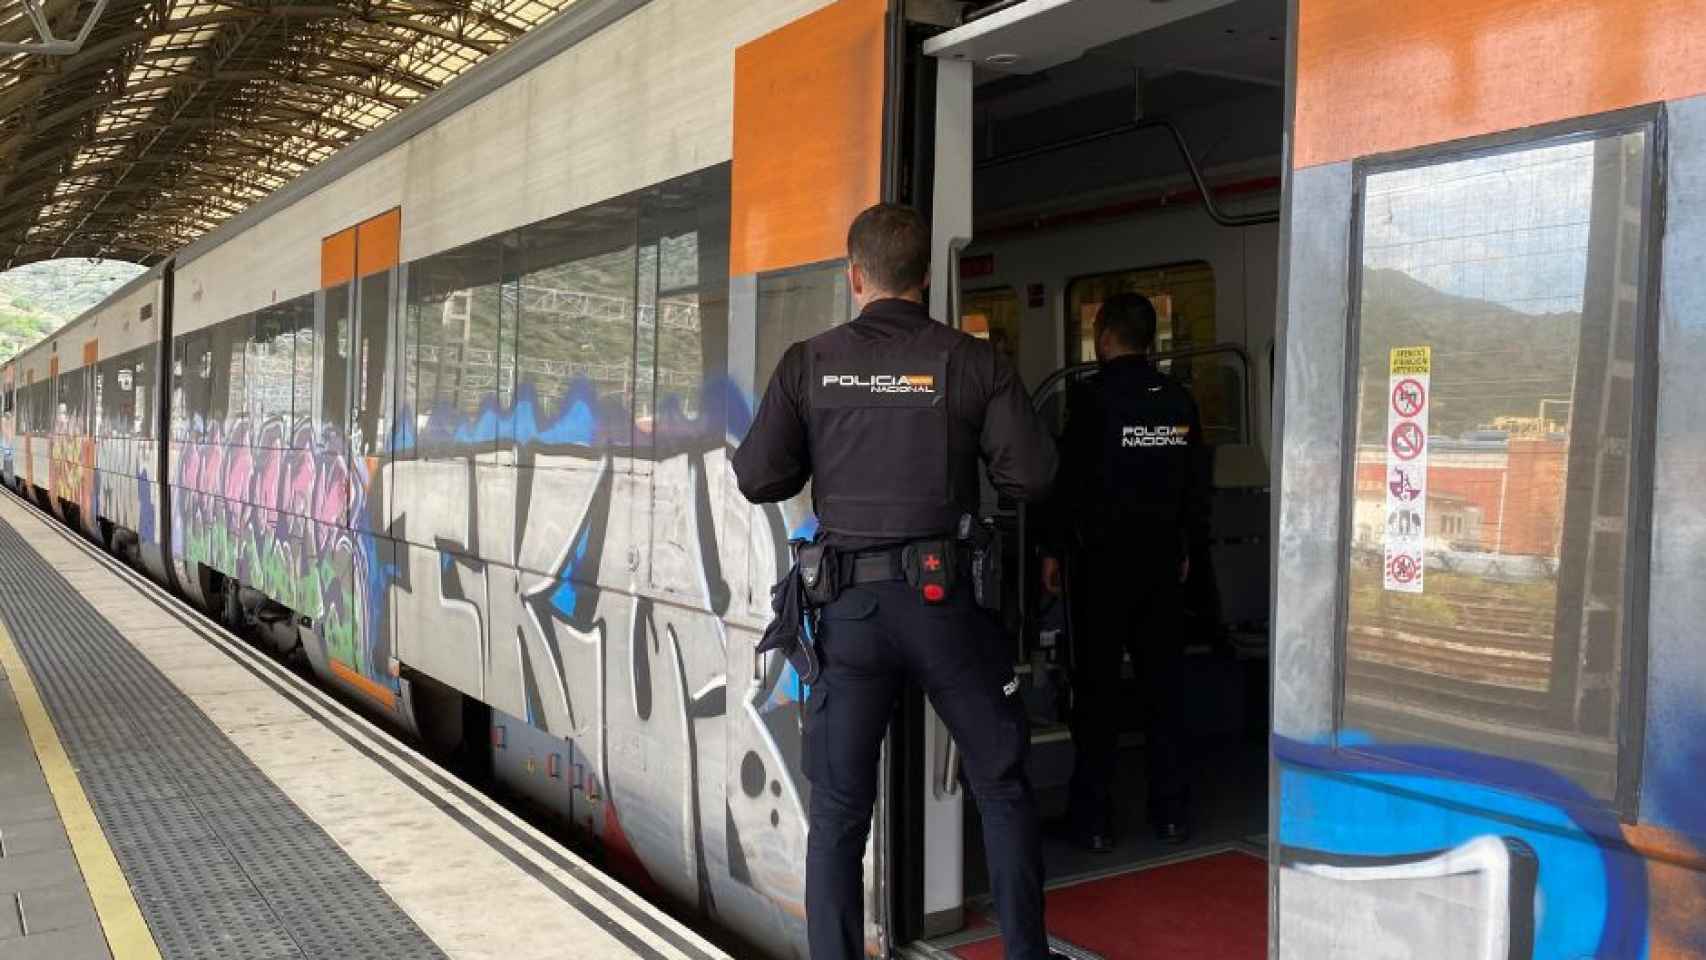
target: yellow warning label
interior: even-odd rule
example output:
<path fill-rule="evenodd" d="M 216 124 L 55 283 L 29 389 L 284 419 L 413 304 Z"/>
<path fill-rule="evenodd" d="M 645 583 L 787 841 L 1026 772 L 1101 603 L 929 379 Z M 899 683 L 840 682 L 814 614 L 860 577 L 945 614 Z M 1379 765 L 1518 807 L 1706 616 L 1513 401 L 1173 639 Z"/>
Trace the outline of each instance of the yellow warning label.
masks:
<path fill-rule="evenodd" d="M 1431 373 L 1431 347 L 1425 346 L 1393 348 L 1390 353 L 1390 375 L 1427 375 Z"/>

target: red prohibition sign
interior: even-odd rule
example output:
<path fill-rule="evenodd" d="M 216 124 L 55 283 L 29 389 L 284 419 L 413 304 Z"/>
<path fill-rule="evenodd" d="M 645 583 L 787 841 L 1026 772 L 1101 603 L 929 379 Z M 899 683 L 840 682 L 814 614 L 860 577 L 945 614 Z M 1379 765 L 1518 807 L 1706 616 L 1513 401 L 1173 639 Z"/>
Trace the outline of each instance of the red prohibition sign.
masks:
<path fill-rule="evenodd" d="M 1419 571 L 1419 565 L 1416 558 L 1409 554 L 1398 554 L 1393 557 L 1389 564 L 1389 571 L 1394 581 L 1407 584 L 1414 581 Z"/>
<path fill-rule="evenodd" d="M 1425 435 L 1419 426 L 1411 422 L 1402 422 L 1393 430 L 1390 440 L 1390 449 L 1397 458 L 1403 461 L 1413 460 L 1422 453 L 1426 442 Z"/>
<path fill-rule="evenodd" d="M 1415 417 L 1424 409 L 1426 402 L 1426 388 L 1415 378 L 1406 378 L 1395 386 L 1391 397 L 1394 410 L 1402 417 Z"/>

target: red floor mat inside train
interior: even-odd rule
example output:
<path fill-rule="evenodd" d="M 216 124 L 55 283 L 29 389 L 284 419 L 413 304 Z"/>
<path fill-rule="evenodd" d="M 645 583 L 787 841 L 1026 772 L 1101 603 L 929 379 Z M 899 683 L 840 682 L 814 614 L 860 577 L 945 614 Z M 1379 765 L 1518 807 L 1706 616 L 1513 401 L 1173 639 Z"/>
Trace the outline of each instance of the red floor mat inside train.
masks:
<path fill-rule="evenodd" d="M 1059 888 L 1047 893 L 1047 923 L 1051 934 L 1113 960 L 1261 960 L 1267 945 L 1267 865 L 1262 859 L 1240 852 L 1221 853 Z M 963 960 L 1003 960 L 1001 938 L 996 936 L 952 949 Z"/>

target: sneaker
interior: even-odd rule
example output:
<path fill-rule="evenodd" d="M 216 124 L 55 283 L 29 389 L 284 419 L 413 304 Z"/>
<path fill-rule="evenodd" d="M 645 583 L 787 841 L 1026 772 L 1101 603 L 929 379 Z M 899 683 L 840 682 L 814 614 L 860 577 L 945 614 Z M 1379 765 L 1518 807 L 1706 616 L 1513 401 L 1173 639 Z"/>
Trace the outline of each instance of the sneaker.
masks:
<path fill-rule="evenodd" d="M 1157 840 L 1170 845 L 1181 845 L 1188 841 L 1190 832 L 1187 826 L 1177 821 L 1165 821 L 1155 824 L 1155 833 Z"/>

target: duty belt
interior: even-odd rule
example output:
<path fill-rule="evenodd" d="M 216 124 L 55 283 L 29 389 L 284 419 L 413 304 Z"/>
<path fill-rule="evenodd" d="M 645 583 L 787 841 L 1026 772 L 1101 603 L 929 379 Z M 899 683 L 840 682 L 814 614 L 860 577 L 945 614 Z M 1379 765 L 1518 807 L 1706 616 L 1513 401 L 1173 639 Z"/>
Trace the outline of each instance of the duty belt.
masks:
<path fill-rule="evenodd" d="M 906 576 L 903 561 L 903 549 L 893 549 L 877 553 L 857 554 L 852 559 L 851 568 L 846 581 L 848 585 L 905 580 Z"/>

